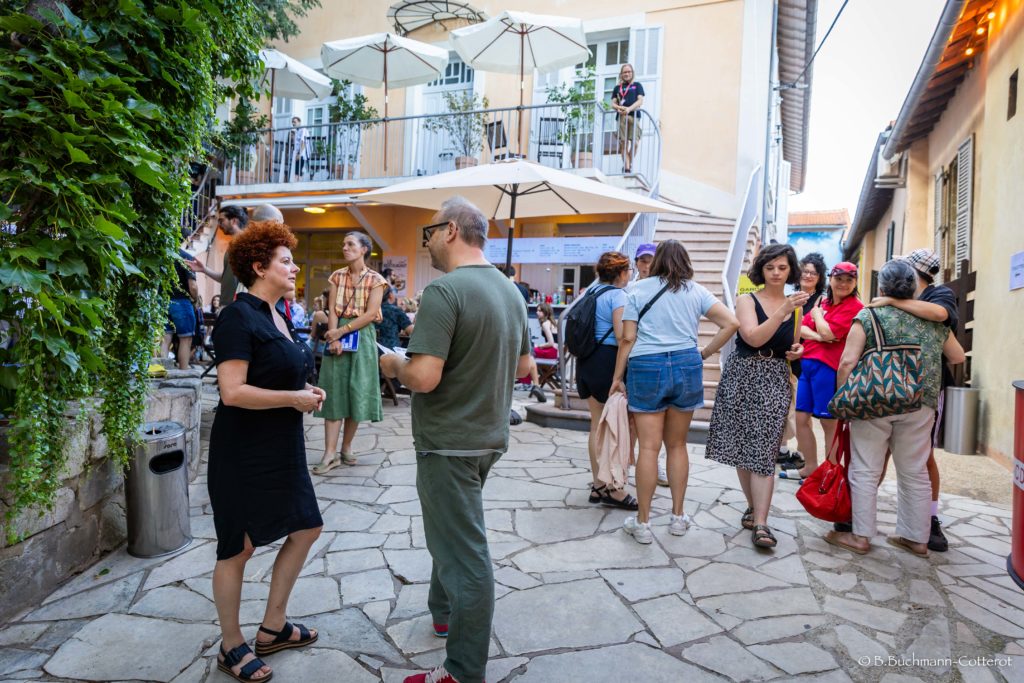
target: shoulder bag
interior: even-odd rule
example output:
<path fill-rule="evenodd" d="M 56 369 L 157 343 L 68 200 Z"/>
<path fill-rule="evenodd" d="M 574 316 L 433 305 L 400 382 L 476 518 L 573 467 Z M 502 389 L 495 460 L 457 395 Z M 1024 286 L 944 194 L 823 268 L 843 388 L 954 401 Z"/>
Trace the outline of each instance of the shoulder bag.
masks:
<path fill-rule="evenodd" d="M 829 455 L 808 477 L 797 490 L 796 497 L 810 515 L 828 522 L 849 522 L 852 516 L 851 499 L 847 475 L 850 457 L 850 442 L 849 425 L 845 420 L 839 420 Z M 830 459 L 835 454 L 835 463 Z"/>
<path fill-rule="evenodd" d="M 921 409 L 923 392 L 922 379 L 922 352 L 920 344 L 889 344 L 875 311 L 868 308 L 874 335 L 874 348 L 866 349 L 846 381 L 837 391 L 827 407 L 832 416 L 846 420 L 866 420 L 913 412 Z"/>

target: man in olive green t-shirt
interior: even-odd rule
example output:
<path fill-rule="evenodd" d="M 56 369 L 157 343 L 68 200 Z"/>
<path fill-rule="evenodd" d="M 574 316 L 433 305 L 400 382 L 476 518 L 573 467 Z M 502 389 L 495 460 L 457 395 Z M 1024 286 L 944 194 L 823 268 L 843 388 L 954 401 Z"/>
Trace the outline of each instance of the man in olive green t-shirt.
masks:
<path fill-rule="evenodd" d="M 447 637 L 447 658 L 430 680 L 445 683 L 482 683 L 486 667 L 494 602 L 494 582 L 482 505 L 482 488 L 491 466 L 507 449 L 513 381 L 529 372 L 530 344 L 525 304 L 516 287 L 483 257 L 488 221 L 477 208 L 459 196 L 445 201 L 432 226 L 425 228 L 432 265 L 447 274 L 425 288 L 408 349 L 409 361 L 391 353 L 380 358 L 380 367 L 387 377 L 396 377 L 412 391 L 412 429 L 417 458 L 417 488 L 421 504 L 426 543 L 434 562 L 428 599 L 436 636 Z M 406 678 L 404 683 L 423 683 L 427 673 Z"/>

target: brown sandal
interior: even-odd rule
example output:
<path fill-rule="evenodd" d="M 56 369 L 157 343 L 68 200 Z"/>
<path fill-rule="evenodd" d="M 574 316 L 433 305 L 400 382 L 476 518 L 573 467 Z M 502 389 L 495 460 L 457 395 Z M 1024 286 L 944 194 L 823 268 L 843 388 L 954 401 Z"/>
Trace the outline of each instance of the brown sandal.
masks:
<path fill-rule="evenodd" d="M 753 526 L 752 541 L 757 548 L 771 549 L 777 546 L 777 540 L 772 533 L 770 528 L 766 525 L 757 525 Z"/>
<path fill-rule="evenodd" d="M 752 507 L 748 507 L 743 514 L 741 518 L 741 525 L 744 529 L 749 530 L 754 530 L 754 512 Z"/>

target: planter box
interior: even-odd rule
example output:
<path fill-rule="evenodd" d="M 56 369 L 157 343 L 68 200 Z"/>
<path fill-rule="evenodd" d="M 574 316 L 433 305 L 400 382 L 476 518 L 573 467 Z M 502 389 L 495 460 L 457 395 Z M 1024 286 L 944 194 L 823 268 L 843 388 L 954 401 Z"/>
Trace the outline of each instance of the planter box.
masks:
<path fill-rule="evenodd" d="M 479 161 L 476 157 L 464 156 L 457 156 L 454 162 L 457 170 L 478 165 Z"/>

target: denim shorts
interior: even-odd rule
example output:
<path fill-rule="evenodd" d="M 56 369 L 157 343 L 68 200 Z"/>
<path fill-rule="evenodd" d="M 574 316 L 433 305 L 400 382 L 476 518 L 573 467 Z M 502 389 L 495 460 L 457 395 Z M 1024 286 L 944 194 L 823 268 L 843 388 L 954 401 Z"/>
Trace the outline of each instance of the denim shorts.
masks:
<path fill-rule="evenodd" d="M 165 332 L 175 334 L 180 337 L 187 337 L 195 335 L 196 323 L 196 316 L 194 307 L 191 301 L 186 298 L 171 298 L 168 309 L 168 321 L 165 327 Z"/>
<path fill-rule="evenodd" d="M 820 419 L 834 419 L 828 409 L 828 405 L 836 392 L 837 372 L 825 363 L 816 359 L 802 359 L 801 364 L 801 374 L 798 380 L 795 411 L 809 413 Z"/>
<path fill-rule="evenodd" d="M 644 413 L 664 412 L 669 407 L 682 411 L 694 411 L 704 406 L 703 374 L 703 361 L 697 348 L 676 351 L 644 355 L 630 358 L 628 362 L 627 383 L 628 406 L 631 412 Z"/>

